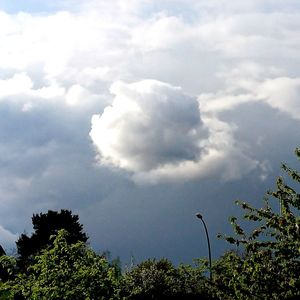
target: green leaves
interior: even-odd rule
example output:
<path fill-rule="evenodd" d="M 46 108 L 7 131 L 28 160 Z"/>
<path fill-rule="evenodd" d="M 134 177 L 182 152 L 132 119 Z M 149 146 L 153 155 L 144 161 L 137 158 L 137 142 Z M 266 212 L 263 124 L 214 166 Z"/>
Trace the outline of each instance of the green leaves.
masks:
<path fill-rule="evenodd" d="M 17 262 L 18 266 L 22 271 L 26 271 L 26 269 L 32 262 L 33 257 L 38 254 L 44 249 L 51 245 L 52 240 L 50 239 L 51 235 L 56 236 L 60 229 L 65 229 L 69 233 L 67 237 L 68 243 L 75 243 L 79 241 L 86 242 L 88 238 L 86 234 L 83 231 L 83 226 L 79 222 L 79 218 L 77 215 L 73 215 L 71 211 L 67 210 L 62 210 L 59 212 L 50 210 L 46 213 L 34 214 L 32 218 L 32 222 L 34 231 L 29 238 L 26 234 L 22 234 L 16 243 L 17 244 L 18 258 Z"/>
<path fill-rule="evenodd" d="M 67 243 L 68 236 L 68 232 L 64 230 L 60 230 L 56 237 L 52 237 L 54 245 L 42 251 L 41 254 L 36 256 L 33 263 L 28 269 L 27 274 L 22 273 L 17 276 L 14 287 L 15 292 L 23 295 L 26 299 L 55 300 L 63 299 L 67 300 L 88 299 L 112 299 L 118 287 L 118 278 L 116 269 L 111 267 L 105 258 L 96 254 L 82 242 L 78 242 L 74 244 Z"/>
<path fill-rule="evenodd" d="M 125 273 L 124 276 L 122 296 L 126 299 L 141 299 L 145 300 L 150 299 L 210 299 L 207 281 L 203 274 L 207 267 L 203 267 L 202 262 L 199 261 L 199 267 L 192 267 L 189 265 L 180 265 L 176 268 L 166 259 L 154 260 L 156 259 L 150 259 L 141 263 Z"/>
<path fill-rule="evenodd" d="M 283 177 L 278 177 L 276 184 L 276 190 L 267 192 L 271 199 L 277 201 L 281 209 L 277 212 L 272 209 L 268 198 L 264 198 L 264 206 L 261 208 L 255 208 L 246 202 L 238 201 L 236 202 L 245 212 L 243 216 L 243 221 L 248 221 L 257 226 L 247 234 L 237 222 L 237 217 L 231 217 L 230 220 L 236 236 L 220 236 L 227 241 L 238 246 L 242 245 L 242 255 L 229 255 L 220 259 L 219 266 L 223 264 L 223 269 L 219 270 L 221 273 L 217 274 L 215 269 L 214 274 L 227 283 L 226 288 L 218 282 L 217 293 L 220 298 L 247 299 L 286 299 L 289 297 L 300 297 L 300 231 L 299 227 L 300 221 L 299 213 L 300 205 L 300 194 L 292 187 L 287 184 Z M 284 172 L 296 183 L 300 183 L 300 173 L 284 164 L 282 166 Z M 296 154 L 300 159 L 300 149 L 296 148 Z"/>

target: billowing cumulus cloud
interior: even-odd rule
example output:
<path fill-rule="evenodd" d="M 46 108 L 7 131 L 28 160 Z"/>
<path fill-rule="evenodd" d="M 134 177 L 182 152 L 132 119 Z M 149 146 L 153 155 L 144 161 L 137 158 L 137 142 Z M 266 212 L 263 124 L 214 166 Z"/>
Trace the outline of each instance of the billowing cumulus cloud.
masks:
<path fill-rule="evenodd" d="M 111 106 L 106 107 L 102 115 L 93 117 L 91 136 L 101 153 L 104 160 L 131 171 L 140 171 L 156 169 L 168 164 L 177 163 L 186 160 L 195 160 L 200 156 L 202 151 L 200 141 L 205 139 L 206 133 L 201 119 L 197 101 L 193 98 L 183 94 L 180 88 L 152 80 L 146 80 L 131 84 L 119 83 L 112 84 L 111 91 L 115 96 Z"/>
<path fill-rule="evenodd" d="M 197 177 L 208 177 L 220 173 L 222 177 L 229 179 L 236 178 L 255 166 L 256 162 L 244 156 L 241 149 L 233 149 L 238 146 L 231 134 L 232 128 L 227 124 L 218 120 L 202 116 L 196 97 L 186 96 L 181 89 L 162 82 L 151 80 L 145 80 L 130 84 L 119 82 L 112 85 L 111 90 L 115 97 L 111 105 L 106 107 L 101 115 L 94 115 L 92 119 L 92 128 L 90 135 L 99 152 L 101 163 L 115 166 L 133 172 L 133 177 L 136 181 L 155 182 L 162 180 L 185 180 Z M 242 166 L 238 165 L 243 161 Z"/>

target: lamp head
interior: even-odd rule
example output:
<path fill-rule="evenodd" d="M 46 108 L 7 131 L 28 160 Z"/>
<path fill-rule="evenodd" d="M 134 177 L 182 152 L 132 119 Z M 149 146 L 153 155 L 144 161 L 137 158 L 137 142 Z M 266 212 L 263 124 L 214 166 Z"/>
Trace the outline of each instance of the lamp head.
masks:
<path fill-rule="evenodd" d="M 197 213 L 196 216 L 197 218 L 202 219 L 203 218 L 201 214 L 199 213 Z"/>

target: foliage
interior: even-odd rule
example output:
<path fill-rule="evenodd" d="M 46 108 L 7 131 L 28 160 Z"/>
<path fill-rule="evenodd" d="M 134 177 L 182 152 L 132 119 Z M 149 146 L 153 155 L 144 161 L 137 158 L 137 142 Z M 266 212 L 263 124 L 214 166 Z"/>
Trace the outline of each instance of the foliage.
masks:
<path fill-rule="evenodd" d="M 207 287 L 211 295 L 219 299 L 235 299 L 235 292 L 231 282 L 233 274 L 232 275 L 232 270 L 235 270 L 240 259 L 239 255 L 233 251 L 229 251 L 224 253 L 221 257 L 213 262 L 212 267 L 213 276 L 213 280 Z M 208 263 L 207 266 L 208 269 Z"/>
<path fill-rule="evenodd" d="M 128 272 L 124 275 L 123 290 L 123 297 L 126 299 L 136 299 L 134 300 L 143 299 L 145 300 L 150 299 L 209 299 L 204 285 L 205 279 L 202 274 L 202 269 L 201 271 L 188 265 L 181 265 L 176 269 L 169 260 L 165 259 L 158 260 L 150 259 L 141 263 Z"/>
<path fill-rule="evenodd" d="M 0 257 L 0 282 L 4 282 L 13 278 L 14 278 L 15 274 L 17 273 L 16 260 L 14 257 L 4 255 Z"/>
<path fill-rule="evenodd" d="M 28 269 L 28 274 L 20 273 L 12 284 L 11 282 L 11 287 L 14 293 L 23 295 L 25 299 L 40 300 L 60 300 L 103 299 L 113 299 L 118 287 L 118 278 L 116 269 L 110 266 L 107 260 L 103 257 L 96 254 L 82 242 L 71 244 L 67 242 L 69 233 L 61 229 L 56 237 L 52 236 L 53 246 L 42 251 L 41 254 L 36 256 L 33 263 Z"/>
<path fill-rule="evenodd" d="M 25 270 L 32 260 L 33 256 L 37 254 L 51 244 L 49 239 L 51 235 L 57 234 L 58 230 L 63 229 L 67 230 L 69 234 L 66 240 L 70 243 L 75 243 L 79 241 L 86 242 L 88 238 L 86 234 L 83 231 L 83 226 L 79 222 L 79 217 L 76 215 L 72 215 L 72 212 L 68 210 L 62 210 L 59 212 L 50 210 L 46 213 L 34 214 L 32 218 L 32 222 L 34 231 L 29 238 L 26 234 L 22 234 L 16 243 L 17 244 L 18 260 L 18 264 L 21 269 Z"/>
<path fill-rule="evenodd" d="M 189 265 L 180 264 L 177 269 L 177 286 L 176 299 L 213 299 L 212 294 L 210 291 L 210 282 L 203 274 L 207 271 L 208 267 L 206 264 L 204 267 L 203 261 L 207 261 L 202 259 L 203 260 L 196 260 L 196 267 Z"/>
<path fill-rule="evenodd" d="M 264 200 L 264 207 L 260 208 L 255 208 L 245 202 L 238 201 L 237 203 L 245 212 L 242 219 L 252 222 L 256 225 L 255 229 L 248 233 L 238 224 L 237 218 L 233 217 L 230 219 L 236 234 L 234 237 L 228 236 L 223 237 L 230 243 L 242 247 L 244 251 L 242 256 L 232 254 L 222 258 L 219 263 L 223 269 L 215 280 L 226 282 L 226 287 L 218 285 L 218 292 L 223 298 L 228 297 L 238 299 L 290 299 L 300 297 L 300 232 L 299 228 L 300 222 L 299 212 L 300 206 L 300 195 L 296 190 L 286 183 L 282 177 L 278 177 L 276 185 L 276 190 L 268 192 L 268 196 L 278 201 L 281 208 L 279 212 L 274 211 L 267 197 Z M 300 173 L 284 164 L 281 166 L 293 183 L 300 183 Z M 300 159 L 300 150 L 296 148 L 296 155 Z"/>
<path fill-rule="evenodd" d="M 0 257 L 0 299 L 12 299 L 12 294 L 10 286 L 10 281 L 13 281 L 17 275 L 17 271 L 16 260 L 14 257 L 4 255 Z"/>

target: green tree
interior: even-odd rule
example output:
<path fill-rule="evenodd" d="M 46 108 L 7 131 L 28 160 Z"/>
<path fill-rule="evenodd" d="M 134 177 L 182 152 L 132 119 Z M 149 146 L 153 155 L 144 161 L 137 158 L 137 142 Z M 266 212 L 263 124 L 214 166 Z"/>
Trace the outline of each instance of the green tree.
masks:
<path fill-rule="evenodd" d="M 131 271 L 127 272 L 124 276 L 124 294 L 126 299 L 158 299 L 162 299 L 173 293 L 174 288 L 175 284 L 173 277 L 175 270 L 171 262 L 166 259 L 157 260 L 153 259 L 149 259 L 141 263 L 134 267 Z"/>
<path fill-rule="evenodd" d="M 119 279 L 118 270 L 110 265 L 106 258 L 98 255 L 89 248 L 82 242 L 71 244 L 67 241 L 69 237 L 69 233 L 65 230 L 60 230 L 57 235 L 51 237 L 52 242 L 52 246 L 42 251 L 39 255 L 35 256 L 33 263 L 28 269 L 28 274 L 19 274 L 15 280 L 10 283 L 11 290 L 17 295 L 22 295 L 25 299 L 40 300 L 61 300 L 106 299 L 114 299 L 117 292 Z"/>
<path fill-rule="evenodd" d="M 219 259 L 214 260 L 212 265 L 213 277 L 213 281 L 207 284 L 207 288 L 212 296 L 219 299 L 236 299 L 235 290 L 232 283 L 233 281 L 233 270 L 238 269 L 238 265 L 241 260 L 240 256 L 234 251 L 228 251 L 223 254 Z M 206 268 L 209 269 L 207 262 L 206 264 Z"/>
<path fill-rule="evenodd" d="M 244 220 L 254 223 L 254 229 L 247 233 L 237 221 L 236 217 L 230 217 L 236 236 L 223 236 L 228 242 L 242 248 L 242 255 L 231 254 L 224 257 L 219 261 L 218 272 L 214 271 L 216 275 L 215 280 L 220 298 L 228 297 L 231 299 L 299 299 L 300 295 L 300 219 L 299 215 L 300 205 L 300 195 L 293 186 L 300 183 L 300 173 L 283 164 L 282 169 L 289 178 L 278 177 L 276 184 L 276 190 L 268 192 L 264 200 L 264 206 L 261 208 L 256 208 L 245 202 L 237 201 L 237 203 L 245 212 L 243 216 Z M 295 149 L 296 156 L 300 159 L 300 149 Z M 226 287 L 219 284 L 216 280 L 226 282 Z M 277 201 L 276 206 L 270 202 L 271 199 Z M 287 179 L 291 181 L 288 185 Z M 219 270 L 221 264 L 223 269 Z"/>
<path fill-rule="evenodd" d="M 176 299 L 198 299 L 196 300 L 214 299 L 213 295 L 210 290 L 210 283 L 207 277 L 203 275 L 208 269 L 208 265 L 202 262 L 207 260 L 203 259 L 201 260 L 196 260 L 196 266 L 181 264 L 177 267 L 176 273 L 177 283 L 177 290 L 175 296 Z"/>
<path fill-rule="evenodd" d="M 8 299 L 13 299 L 13 294 L 10 282 L 14 281 L 17 275 L 17 270 L 16 259 L 13 257 L 4 255 L 0 257 L 0 298 L 1 300 Z"/>
<path fill-rule="evenodd" d="M 149 259 L 139 264 L 129 271 L 124 274 L 122 296 L 126 299 L 132 299 L 137 300 L 141 299 L 145 300 L 152 299 L 210 299 L 205 284 L 206 279 L 202 273 L 203 269 L 194 268 L 188 265 L 181 265 L 176 269 L 169 260 L 165 259 L 156 260 L 154 259 Z"/>
<path fill-rule="evenodd" d="M 68 243 L 75 243 L 79 241 L 86 242 L 88 239 L 87 235 L 83 232 L 83 225 L 79 223 L 79 219 L 78 215 L 73 215 L 70 210 L 62 210 L 59 212 L 50 210 L 46 213 L 34 214 L 32 218 L 32 222 L 34 231 L 30 237 L 25 234 L 21 235 L 16 243 L 17 247 L 18 259 L 18 265 L 22 270 L 26 270 L 26 269 L 32 260 L 34 256 L 51 244 L 50 237 L 51 235 L 55 235 L 61 229 L 67 230 L 69 234 L 67 238 Z"/>

